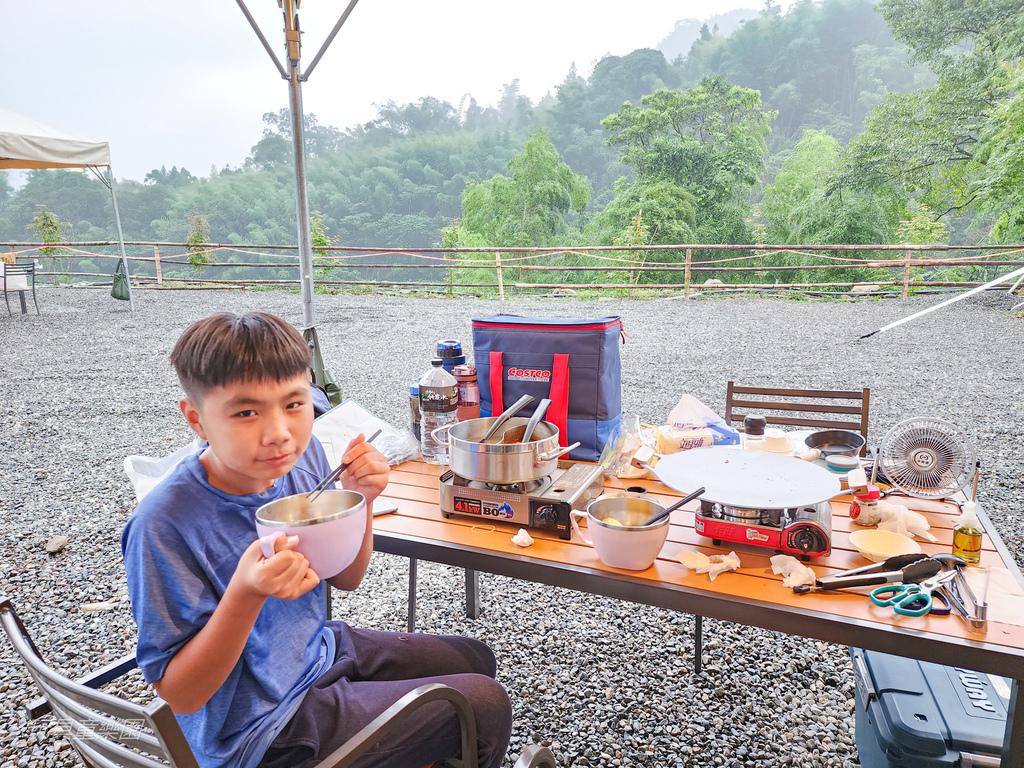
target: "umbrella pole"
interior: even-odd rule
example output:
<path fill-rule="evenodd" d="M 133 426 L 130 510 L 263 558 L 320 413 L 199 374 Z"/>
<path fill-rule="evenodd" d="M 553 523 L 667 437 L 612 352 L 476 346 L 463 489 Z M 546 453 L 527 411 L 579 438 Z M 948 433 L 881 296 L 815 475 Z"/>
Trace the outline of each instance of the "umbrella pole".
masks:
<path fill-rule="evenodd" d="M 316 315 L 313 299 L 312 258 L 310 217 L 305 174 L 303 120 L 301 85 L 297 60 L 291 62 L 291 72 L 289 80 L 290 107 L 293 133 L 295 174 L 297 193 L 297 215 L 300 282 L 303 307 L 303 326 L 310 329 L 316 325 Z"/>
<path fill-rule="evenodd" d="M 108 165 L 106 173 L 106 183 L 110 192 L 112 200 L 113 213 L 118 239 L 121 260 L 124 268 L 126 281 L 128 287 L 129 305 L 130 311 L 134 311 L 134 304 L 131 286 L 131 281 L 119 212 L 115 191 L 115 183 L 112 168 Z"/>

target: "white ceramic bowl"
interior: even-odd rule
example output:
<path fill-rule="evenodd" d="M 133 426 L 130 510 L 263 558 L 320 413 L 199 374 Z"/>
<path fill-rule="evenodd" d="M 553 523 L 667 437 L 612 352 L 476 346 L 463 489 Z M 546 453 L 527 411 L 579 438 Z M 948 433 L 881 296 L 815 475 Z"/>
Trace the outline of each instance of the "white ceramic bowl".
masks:
<path fill-rule="evenodd" d="M 298 535 L 299 541 L 295 549 L 306 557 L 312 569 L 322 579 L 332 578 L 353 562 L 360 549 L 366 526 L 366 507 L 364 495 L 354 491 L 333 489 L 322 492 L 310 505 L 305 498 L 305 493 L 284 497 L 259 508 L 256 514 L 256 526 L 264 556 L 271 557 L 274 553 L 274 540 L 283 535 Z"/>
<path fill-rule="evenodd" d="M 862 556 L 873 562 L 880 562 L 892 556 L 904 554 L 915 554 L 921 551 L 919 543 L 913 539 L 894 532 L 876 529 L 864 529 L 850 533 L 850 541 Z"/>

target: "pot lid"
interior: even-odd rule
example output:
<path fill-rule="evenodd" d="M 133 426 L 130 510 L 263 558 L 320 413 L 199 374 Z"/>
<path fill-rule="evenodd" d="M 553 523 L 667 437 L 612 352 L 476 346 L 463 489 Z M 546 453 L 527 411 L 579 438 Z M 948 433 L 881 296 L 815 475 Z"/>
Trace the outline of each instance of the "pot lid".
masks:
<path fill-rule="evenodd" d="M 700 499 L 729 506 L 752 509 L 787 508 L 811 505 L 830 499 L 841 492 L 840 479 L 826 469 L 794 457 L 762 451 L 752 451 L 731 447 L 708 447 L 663 456 L 654 467 L 655 473 L 662 482 L 679 492 L 688 493 L 702 486 L 706 489 Z"/>

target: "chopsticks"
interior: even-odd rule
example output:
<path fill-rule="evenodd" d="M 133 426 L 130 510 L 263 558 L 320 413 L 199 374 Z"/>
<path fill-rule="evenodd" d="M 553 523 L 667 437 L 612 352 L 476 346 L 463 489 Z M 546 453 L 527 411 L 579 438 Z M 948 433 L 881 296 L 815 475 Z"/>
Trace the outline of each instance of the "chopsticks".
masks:
<path fill-rule="evenodd" d="M 310 491 L 306 495 L 307 501 L 311 503 L 316 498 L 348 468 L 349 463 L 342 463 L 323 479 Z M 363 442 L 370 443 L 380 435 L 382 430 L 378 429 L 375 433 Z"/>

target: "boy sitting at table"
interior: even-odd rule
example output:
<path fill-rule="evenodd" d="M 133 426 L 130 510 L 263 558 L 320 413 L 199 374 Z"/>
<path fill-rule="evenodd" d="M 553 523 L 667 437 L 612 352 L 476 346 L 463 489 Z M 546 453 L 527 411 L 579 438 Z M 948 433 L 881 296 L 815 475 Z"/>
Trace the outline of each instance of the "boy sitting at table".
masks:
<path fill-rule="evenodd" d="M 313 413 L 309 379 L 310 349 L 299 333 L 282 319 L 261 312 L 237 316 L 224 312 L 194 323 L 179 339 L 170 357 L 185 394 L 179 406 L 189 426 L 208 444 L 183 462 L 143 499 L 123 530 L 122 545 L 133 614 L 139 630 L 137 659 L 145 678 L 170 706 L 202 768 L 306 767 L 322 760 L 411 689 L 428 682 L 442 682 L 466 694 L 477 716 L 480 766 L 495 768 L 503 762 L 511 731 L 511 706 L 505 690 L 495 680 L 496 658 L 486 645 L 471 638 L 371 631 L 325 620 L 324 590 L 319 577 L 295 549 L 299 537 L 278 537 L 273 557 L 263 557 L 254 524 L 258 507 L 283 496 L 310 491 L 330 470 L 324 450 L 312 435 Z M 461 748 L 457 716 L 446 702 L 435 702 L 418 709 L 400 731 L 389 734 L 357 764 L 406 768 L 460 756 Z M 367 520 L 361 548 L 353 564 L 329 580 L 338 589 L 355 590 L 366 572 L 372 549 L 372 502 L 388 484 L 388 460 L 360 435 L 349 445 L 342 459 L 350 465 L 339 478 L 343 487 L 365 495 Z"/>

